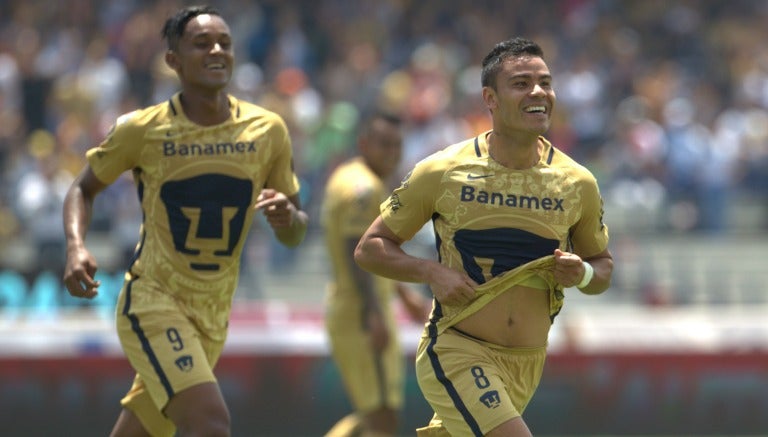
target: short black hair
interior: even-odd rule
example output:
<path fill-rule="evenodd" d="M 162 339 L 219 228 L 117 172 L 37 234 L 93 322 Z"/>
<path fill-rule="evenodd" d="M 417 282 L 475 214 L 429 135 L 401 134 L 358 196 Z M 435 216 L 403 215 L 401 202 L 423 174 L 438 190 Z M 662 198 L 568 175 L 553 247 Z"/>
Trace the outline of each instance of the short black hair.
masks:
<path fill-rule="evenodd" d="M 200 15 L 212 15 L 221 16 L 218 10 L 212 6 L 204 5 L 199 5 L 195 6 L 190 6 L 180 9 L 171 17 L 166 20 L 161 32 L 161 37 L 167 40 L 169 50 L 174 50 L 178 48 L 178 44 L 184 32 L 187 23 L 192 19 Z"/>
<path fill-rule="evenodd" d="M 507 59 L 513 57 L 530 56 L 543 58 L 543 51 L 539 45 L 528 39 L 521 37 L 516 37 L 497 43 L 494 47 L 485 57 L 482 62 L 481 83 L 482 87 L 489 86 L 495 89 L 495 79 L 501 68 L 502 63 Z"/>
<path fill-rule="evenodd" d="M 402 125 L 402 118 L 394 113 L 384 110 L 374 110 L 366 115 L 361 124 L 359 124 L 358 131 L 358 135 L 368 135 L 376 122 L 381 120 L 398 128 Z"/>
<path fill-rule="evenodd" d="M 402 124 L 402 118 L 399 116 L 391 112 L 381 110 L 373 113 L 369 117 L 368 123 L 371 124 L 379 119 L 383 120 L 390 124 L 398 126 Z"/>

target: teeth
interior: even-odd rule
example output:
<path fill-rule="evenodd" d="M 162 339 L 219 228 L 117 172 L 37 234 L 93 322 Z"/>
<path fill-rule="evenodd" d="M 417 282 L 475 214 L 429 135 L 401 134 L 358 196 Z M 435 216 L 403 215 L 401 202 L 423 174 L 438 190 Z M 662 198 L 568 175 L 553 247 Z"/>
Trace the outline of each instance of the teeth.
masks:
<path fill-rule="evenodd" d="M 531 106 L 526 108 L 525 107 L 525 112 L 530 113 L 539 112 L 544 113 L 546 110 L 547 109 L 543 106 Z"/>

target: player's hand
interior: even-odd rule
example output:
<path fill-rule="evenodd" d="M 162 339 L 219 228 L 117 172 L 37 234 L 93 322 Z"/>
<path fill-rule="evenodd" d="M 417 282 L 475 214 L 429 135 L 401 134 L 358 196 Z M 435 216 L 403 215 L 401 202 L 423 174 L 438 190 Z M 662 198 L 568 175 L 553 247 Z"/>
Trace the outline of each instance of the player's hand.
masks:
<path fill-rule="evenodd" d="M 98 267 L 94 258 L 86 248 L 72 250 L 67 252 L 67 260 L 63 277 L 63 281 L 70 295 L 74 297 L 91 299 L 97 296 L 100 282 L 94 279 Z"/>
<path fill-rule="evenodd" d="M 254 208 L 262 211 L 265 217 L 272 228 L 287 228 L 292 226 L 296 212 L 296 208 L 286 195 L 273 189 L 263 189 L 258 197 Z"/>
<path fill-rule="evenodd" d="M 453 306 L 466 304 L 474 298 L 475 294 L 475 288 L 479 285 L 465 273 L 456 271 L 437 264 L 441 267 L 433 275 L 434 279 L 430 283 L 430 288 L 437 301 L 443 304 Z"/>
<path fill-rule="evenodd" d="M 580 283 L 585 273 L 585 269 L 582 263 L 582 259 L 577 254 L 562 251 L 558 249 L 555 249 L 554 254 L 555 262 L 553 271 L 554 277 L 558 283 L 567 288 L 572 287 Z"/>

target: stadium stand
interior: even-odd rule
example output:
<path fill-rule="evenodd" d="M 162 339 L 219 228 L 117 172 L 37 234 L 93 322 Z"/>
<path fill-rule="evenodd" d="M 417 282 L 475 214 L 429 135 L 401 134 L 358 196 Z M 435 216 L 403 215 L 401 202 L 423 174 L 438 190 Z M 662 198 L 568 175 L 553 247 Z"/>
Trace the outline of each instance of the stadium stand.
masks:
<path fill-rule="evenodd" d="M 382 105 L 403 113 L 406 126 L 404 169 L 438 147 L 489 127 L 479 96 L 479 55 L 511 32 L 540 40 L 555 77 L 560 107 L 550 136 L 554 143 L 584 163 L 600 180 L 616 263 L 614 284 L 603 296 L 583 296 L 571 289 L 552 333 L 546 380 L 526 415 L 536 435 L 764 435 L 768 429 L 768 364 L 768 272 L 761 257 L 768 243 L 768 3 L 748 0 L 646 1 L 557 0 L 545 3 L 534 1 L 451 0 L 439 2 L 225 0 L 216 3 L 231 20 L 240 59 L 232 92 L 281 112 L 291 128 L 305 204 L 315 222 L 306 243 L 296 250 L 283 249 L 259 231 L 248 243 L 227 352 L 220 368 L 223 389 L 231 403 L 236 435 L 311 437 L 347 408 L 320 329 L 326 267 L 318 221 L 319 196 L 328 172 L 350 152 L 357 119 L 373 107 Z M 58 281 L 63 259 L 60 226 L 62 192 L 82 165 L 84 151 L 101 138 L 119 114 L 169 97 L 176 85 L 161 62 L 162 40 L 154 31 L 178 2 L 137 0 L 50 2 L 46 0 L 1 0 L 0 15 L 0 417 L 4 435 L 104 435 L 114 419 L 130 373 L 113 335 L 114 300 L 141 221 L 133 184 L 127 176 L 98 199 L 97 212 L 87 241 L 102 266 L 103 293 L 94 301 L 78 302 L 66 295 Z M 404 436 L 430 416 L 410 373 Z M 420 327 L 403 323 L 405 348 L 414 348 Z M 426 229 L 409 248 L 422 252 L 433 243 Z M 306 411 L 306 422 L 300 423 L 289 412 Z"/>

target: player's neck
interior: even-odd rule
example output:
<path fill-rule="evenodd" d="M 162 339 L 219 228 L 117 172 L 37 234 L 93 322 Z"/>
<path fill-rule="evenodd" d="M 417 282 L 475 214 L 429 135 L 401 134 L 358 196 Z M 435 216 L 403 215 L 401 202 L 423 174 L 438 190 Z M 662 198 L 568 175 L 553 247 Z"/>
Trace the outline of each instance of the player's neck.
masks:
<path fill-rule="evenodd" d="M 382 171 L 381 167 L 377 165 L 368 158 L 361 155 L 362 162 L 367 166 L 370 171 L 374 174 L 382 181 L 386 182 L 391 175 L 383 171 Z"/>
<path fill-rule="evenodd" d="M 224 122 L 231 116 L 230 103 L 227 94 L 223 92 L 209 93 L 211 94 L 184 91 L 180 95 L 180 99 L 184 113 L 189 120 L 199 125 L 208 126 L 218 124 Z"/>
<path fill-rule="evenodd" d="M 495 131 L 491 131 L 487 137 L 488 151 L 491 158 L 500 164 L 508 168 L 515 169 L 526 169 L 534 167 L 540 160 L 542 146 L 538 136 L 532 136 L 519 137 L 500 134 Z"/>

